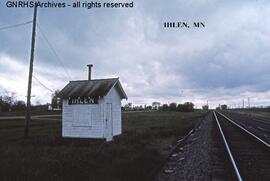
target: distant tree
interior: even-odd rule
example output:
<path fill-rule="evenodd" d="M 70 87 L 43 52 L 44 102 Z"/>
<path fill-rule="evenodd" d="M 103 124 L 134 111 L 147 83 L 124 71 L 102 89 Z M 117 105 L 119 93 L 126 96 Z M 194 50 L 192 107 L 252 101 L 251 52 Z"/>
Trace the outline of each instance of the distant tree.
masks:
<path fill-rule="evenodd" d="M 194 104 L 191 102 L 185 102 L 184 104 L 180 104 L 177 106 L 177 110 L 183 112 L 190 112 L 194 111 Z"/>
<path fill-rule="evenodd" d="M 176 109 L 178 110 L 176 111 L 181 111 L 183 108 L 183 104 L 178 104 Z"/>
<path fill-rule="evenodd" d="M 189 111 L 194 111 L 194 104 L 191 102 L 187 102 L 183 104 L 187 107 L 188 112 Z"/>
<path fill-rule="evenodd" d="M 52 108 L 61 108 L 62 106 L 62 101 L 59 97 L 58 95 L 60 91 L 61 90 L 57 90 L 52 94 L 52 98 L 51 102 Z"/>
<path fill-rule="evenodd" d="M 132 110 L 132 103 L 129 103 L 127 104 L 124 105 L 124 110 Z"/>
<path fill-rule="evenodd" d="M 25 110 L 26 106 L 25 102 L 20 100 L 19 101 L 15 101 L 12 106 L 12 110 L 19 111 Z"/>
<path fill-rule="evenodd" d="M 146 105 L 145 110 L 152 110 L 152 106 L 148 105 L 150 106 L 147 106 Z"/>
<path fill-rule="evenodd" d="M 4 112 L 15 110 L 15 111 L 18 110 L 23 110 L 25 109 L 25 105 L 24 101 L 18 100 L 15 99 L 16 95 L 16 93 L 12 92 L 5 91 L 7 92 L 3 94 L 5 95 L 0 96 L 0 109 L 3 113 Z"/>
<path fill-rule="evenodd" d="M 177 109 L 177 104 L 175 103 L 170 103 L 169 106 L 169 110 L 172 111 L 176 111 Z"/>
<path fill-rule="evenodd" d="M 5 96 L 2 98 L 4 102 L 5 102 L 11 106 L 14 102 L 14 97 L 10 96 Z"/>
<path fill-rule="evenodd" d="M 164 111 L 168 111 L 169 110 L 169 106 L 167 104 L 163 104 L 161 107 L 161 110 Z"/>
<path fill-rule="evenodd" d="M 130 108 L 132 108 L 132 103 L 130 102 L 126 105 Z"/>
<path fill-rule="evenodd" d="M 11 109 L 12 102 L 10 101 L 11 99 L 7 96 L 3 96 L 5 97 L 1 96 L 0 99 L 0 103 L 1 111 L 4 112 L 10 111 Z"/>

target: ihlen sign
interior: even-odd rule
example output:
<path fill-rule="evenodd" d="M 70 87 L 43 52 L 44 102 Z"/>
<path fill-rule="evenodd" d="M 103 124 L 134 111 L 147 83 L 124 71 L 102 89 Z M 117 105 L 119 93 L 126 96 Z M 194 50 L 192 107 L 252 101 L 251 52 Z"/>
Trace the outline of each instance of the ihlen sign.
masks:
<path fill-rule="evenodd" d="M 97 98 L 86 97 L 80 98 L 82 97 L 78 97 L 76 98 L 70 98 L 68 99 L 68 103 L 69 105 L 80 104 L 98 104 Z"/>

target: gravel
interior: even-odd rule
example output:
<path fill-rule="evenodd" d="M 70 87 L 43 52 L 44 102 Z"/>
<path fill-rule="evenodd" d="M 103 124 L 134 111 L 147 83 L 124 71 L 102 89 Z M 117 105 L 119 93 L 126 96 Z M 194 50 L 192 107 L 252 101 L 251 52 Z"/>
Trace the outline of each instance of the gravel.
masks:
<path fill-rule="evenodd" d="M 190 134 L 186 140 L 182 141 L 183 142 L 171 155 L 166 163 L 157 176 L 155 180 L 158 181 L 176 181 L 182 180 L 180 181 L 193 180 L 201 180 L 205 181 L 207 180 L 211 180 L 211 154 L 213 142 L 211 134 L 212 126 L 213 125 L 211 114 L 209 114 L 206 118 L 200 121 L 201 122 L 194 127 L 194 132 Z"/>

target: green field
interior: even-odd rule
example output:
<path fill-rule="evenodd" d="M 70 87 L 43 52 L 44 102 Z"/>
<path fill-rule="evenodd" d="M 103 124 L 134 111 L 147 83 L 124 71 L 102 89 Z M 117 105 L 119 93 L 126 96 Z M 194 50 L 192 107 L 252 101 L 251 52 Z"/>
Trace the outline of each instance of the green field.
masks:
<path fill-rule="evenodd" d="M 31 114 L 34 115 L 48 115 L 61 114 L 61 111 L 55 111 L 39 110 L 31 110 Z M 25 112 L 27 111 L 23 110 L 25 111 L 8 112 L 0 112 L 0 117 L 7 116 L 25 116 Z"/>
<path fill-rule="evenodd" d="M 103 140 L 83 139 L 73 139 L 61 138 L 61 121 L 45 120 L 31 120 L 30 137 L 27 139 L 23 139 L 23 128 L 24 120 L 0 120 L 0 180 L 61 180 L 122 181 L 150 180 L 154 172 L 163 162 L 172 144 L 181 136 L 187 133 L 194 125 L 199 120 L 206 114 L 202 112 L 182 113 L 178 112 L 136 112 L 132 113 L 123 113 L 123 134 L 115 138 L 113 142 L 107 143 Z"/>

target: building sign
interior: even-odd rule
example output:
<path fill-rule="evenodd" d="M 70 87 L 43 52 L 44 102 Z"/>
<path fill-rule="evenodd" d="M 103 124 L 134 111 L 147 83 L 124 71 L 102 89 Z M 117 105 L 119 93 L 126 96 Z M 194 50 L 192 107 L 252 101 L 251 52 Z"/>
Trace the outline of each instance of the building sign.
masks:
<path fill-rule="evenodd" d="M 98 104 L 98 99 L 96 98 L 85 97 L 81 98 L 82 97 L 79 97 L 75 98 L 70 98 L 68 99 L 68 103 L 69 105 L 78 104 Z"/>

